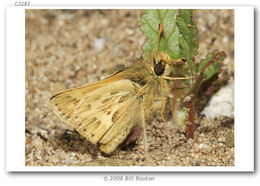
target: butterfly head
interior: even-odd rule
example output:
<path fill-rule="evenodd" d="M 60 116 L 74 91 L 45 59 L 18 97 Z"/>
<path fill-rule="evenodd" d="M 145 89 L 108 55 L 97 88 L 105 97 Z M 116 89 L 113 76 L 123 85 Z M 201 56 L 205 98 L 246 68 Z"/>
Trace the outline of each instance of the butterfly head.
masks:
<path fill-rule="evenodd" d="M 169 54 L 167 52 L 157 51 L 151 54 L 149 61 L 150 61 L 151 68 L 153 72 L 156 76 L 169 76 L 171 72 L 171 61 Z"/>
<path fill-rule="evenodd" d="M 168 76 L 170 75 L 174 64 L 175 64 L 178 62 L 185 62 L 186 60 L 185 58 L 181 58 L 176 60 L 173 60 L 171 59 L 169 54 L 165 51 L 155 51 L 157 52 L 153 52 L 149 58 L 148 57 L 150 64 L 151 68 L 153 72 L 156 76 Z"/>

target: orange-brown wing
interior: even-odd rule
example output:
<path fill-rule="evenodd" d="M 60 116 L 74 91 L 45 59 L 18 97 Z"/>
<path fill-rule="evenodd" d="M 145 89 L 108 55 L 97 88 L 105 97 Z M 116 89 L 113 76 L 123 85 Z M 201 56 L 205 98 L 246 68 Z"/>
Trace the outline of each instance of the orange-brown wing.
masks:
<path fill-rule="evenodd" d="M 89 85 L 83 86 L 76 88 L 69 89 L 56 94 L 50 98 L 48 103 L 53 111 L 60 119 L 69 124 L 71 124 L 72 123 L 74 119 L 73 114 L 76 108 L 76 106 L 83 97 L 93 91 L 112 82 L 122 79 L 124 72 L 125 71 L 121 71 L 123 72 L 116 73 L 105 79 Z"/>
<path fill-rule="evenodd" d="M 74 127 L 81 135 L 85 137 L 90 141 L 95 144 L 98 142 L 102 144 L 101 149 L 104 152 L 108 154 L 112 152 L 126 137 L 139 118 L 138 115 L 141 104 L 141 100 L 137 94 L 137 92 L 139 85 L 129 80 L 123 79 L 111 83 L 105 86 L 99 88 L 89 93 L 82 98 L 76 107 L 74 114 Z"/>

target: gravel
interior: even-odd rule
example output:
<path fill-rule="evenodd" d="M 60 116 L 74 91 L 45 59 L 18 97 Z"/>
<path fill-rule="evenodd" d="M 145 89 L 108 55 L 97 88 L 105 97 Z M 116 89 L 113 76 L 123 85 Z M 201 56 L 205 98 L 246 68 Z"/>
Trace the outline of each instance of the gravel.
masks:
<path fill-rule="evenodd" d="M 149 149 L 148 153 L 144 155 L 143 136 L 139 137 L 135 143 L 127 146 L 122 146 L 108 156 L 101 153 L 97 146 L 92 144 L 68 127 L 53 114 L 48 105 L 48 100 L 53 94 L 66 89 L 80 86 L 98 81 L 106 77 L 110 74 L 132 64 L 137 59 L 142 56 L 142 45 L 146 40 L 139 29 L 142 10 L 32 10 L 26 10 L 26 107 L 25 128 L 26 143 L 25 150 L 26 166 L 141 166 L 145 165 L 162 166 L 234 166 L 234 116 L 232 112 L 227 116 L 225 110 L 221 110 L 213 117 L 200 114 L 196 121 L 197 126 L 194 139 L 187 139 L 185 135 L 170 123 L 166 132 L 159 114 L 154 117 L 152 121 L 147 121 L 147 130 Z M 225 51 L 228 56 L 225 60 L 222 73 L 220 75 L 220 91 L 222 86 L 225 91 L 224 81 L 229 90 L 233 91 L 232 87 L 234 72 L 234 10 L 196 10 L 195 17 L 198 27 L 199 52 L 195 61 L 200 61 L 207 53 L 216 49 Z M 234 109 L 232 92 L 223 99 L 217 99 L 222 106 L 230 110 Z M 230 102 L 228 108 L 223 103 Z"/>

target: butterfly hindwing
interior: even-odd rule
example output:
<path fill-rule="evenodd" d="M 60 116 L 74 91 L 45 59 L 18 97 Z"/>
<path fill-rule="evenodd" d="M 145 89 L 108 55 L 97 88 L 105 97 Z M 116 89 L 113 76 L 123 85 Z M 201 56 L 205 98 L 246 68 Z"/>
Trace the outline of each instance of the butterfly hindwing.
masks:
<path fill-rule="evenodd" d="M 94 144 L 99 143 L 107 145 L 110 149 L 114 150 L 125 138 L 134 124 L 135 123 L 134 118 L 135 118 L 132 114 L 134 110 L 132 109 L 138 109 L 138 97 L 136 93 L 138 85 L 129 80 L 119 80 L 106 85 L 99 88 L 85 95 L 78 103 L 74 112 L 74 127 L 81 135 L 85 137 Z M 102 150 L 106 153 L 109 154 L 112 150 Z M 122 130 L 128 133 L 123 135 Z M 121 140 L 114 140 L 119 139 Z"/>
<path fill-rule="evenodd" d="M 107 154 L 109 154 L 114 151 L 116 147 L 124 141 L 130 132 L 131 128 L 135 125 L 135 121 L 134 123 L 135 118 L 130 119 L 132 120 L 128 120 L 125 122 L 117 122 L 117 125 L 121 125 L 120 127 L 120 131 L 117 131 L 116 135 L 113 135 L 113 137 L 111 138 L 112 135 L 111 135 L 107 133 L 102 139 L 101 138 L 100 144 L 101 142 L 100 149 Z M 103 139 L 106 135 L 111 140 L 107 143 L 103 143 Z M 107 132 L 114 130 L 112 129 Z"/>

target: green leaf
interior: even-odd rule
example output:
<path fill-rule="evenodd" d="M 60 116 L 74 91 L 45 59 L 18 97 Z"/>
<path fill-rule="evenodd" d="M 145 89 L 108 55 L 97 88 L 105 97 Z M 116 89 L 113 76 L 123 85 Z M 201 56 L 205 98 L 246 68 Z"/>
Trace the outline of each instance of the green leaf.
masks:
<path fill-rule="evenodd" d="M 179 32 L 176 23 L 176 10 L 160 9 L 161 10 L 150 9 L 149 10 L 145 10 L 145 14 L 141 17 L 141 24 L 140 28 L 141 30 L 144 34 L 150 41 L 144 44 L 143 48 L 146 54 L 146 55 L 156 50 L 157 45 L 158 43 L 158 50 L 161 51 L 167 51 L 169 55 L 170 55 L 172 59 L 178 59 L 180 56 L 179 37 Z M 160 39 L 159 38 L 159 24 L 162 24 L 163 28 L 163 30 Z M 158 38 L 159 40 L 159 45 L 158 42 Z"/>
<path fill-rule="evenodd" d="M 192 75 L 195 71 L 195 65 L 193 65 L 192 58 L 196 55 L 198 47 L 198 45 L 195 40 L 196 34 L 196 23 L 193 18 L 193 10 L 179 10 L 179 15 L 177 18 L 177 25 L 180 33 L 179 42 L 181 50 L 181 57 L 185 57 L 190 68 Z"/>
<path fill-rule="evenodd" d="M 203 78 L 202 83 L 208 81 L 219 73 L 220 73 L 221 67 L 221 65 L 224 60 L 226 56 L 226 55 L 223 51 L 221 52 L 217 51 L 219 50 L 215 50 L 211 53 L 208 53 L 206 57 L 200 62 L 197 69 L 197 73 L 203 73 L 205 77 Z"/>

